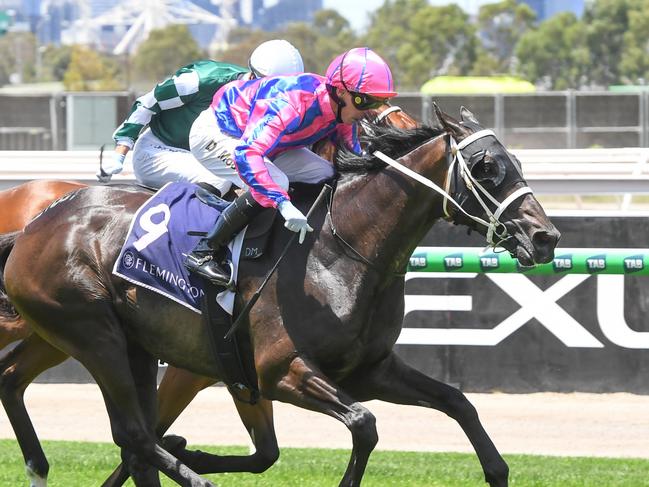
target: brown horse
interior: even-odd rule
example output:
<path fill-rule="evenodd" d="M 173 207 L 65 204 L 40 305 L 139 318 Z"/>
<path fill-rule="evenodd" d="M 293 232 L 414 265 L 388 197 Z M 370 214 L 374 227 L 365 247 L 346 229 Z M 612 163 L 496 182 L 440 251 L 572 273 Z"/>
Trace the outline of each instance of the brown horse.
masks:
<path fill-rule="evenodd" d="M 372 157 L 346 157 L 338 168 L 343 173 L 328 208 L 313 215 L 314 234 L 283 262 L 247 321 L 262 396 L 269 400 L 280 400 L 333 416 L 351 429 L 353 453 L 340 485 L 359 485 L 368 459 L 377 439 L 373 415 L 357 401 L 379 399 L 440 409 L 458 421 L 477 451 L 487 481 L 493 486 L 507 486 L 508 469 L 483 428 L 472 405 L 459 391 L 421 374 L 403 364 L 391 350 L 400 332 L 403 310 L 404 271 L 412 251 L 433 222 L 443 215 L 444 199 Z M 78 358 L 93 375 L 103 392 L 116 444 L 138 455 L 131 467 L 137 485 L 159 485 L 157 474 L 145 466 L 153 466 L 183 485 L 206 485 L 203 480 L 157 444 L 151 419 L 155 416 L 155 357 L 216 380 L 222 375 L 210 352 L 199 318 L 181 306 L 111 275 L 110 270 L 133 214 L 150 194 L 124 188 L 94 188 L 85 190 L 43 214 L 21 234 L 1 238 L 0 255 L 9 254 L 4 273 L 8 296 L 38 335 L 64 353 Z M 463 211 L 450 212 L 454 221 L 474 227 L 478 224 L 462 212 L 467 211 L 491 223 L 483 232 L 499 235 L 500 243 L 525 264 L 550 261 L 559 236 L 532 195 L 526 192 L 520 168 L 493 135 L 481 130 L 474 117 L 463 109 L 462 124 L 439 112 L 442 129 L 421 128 L 406 133 L 374 126 L 372 148 L 395 155 L 405 167 L 441 185 L 449 176 L 451 192 L 465 202 Z M 277 238 L 261 261 L 242 265 L 238 309 L 250 297 L 289 237 L 277 221 L 274 230 Z M 30 469 L 43 455 L 23 404 L 8 404 L 2 399 Z M 184 453 L 183 459 L 200 472 L 240 470 L 241 458 Z M 497 211 L 489 201 L 478 206 L 477 192 L 467 197 L 455 172 L 449 174 L 449 161 L 469 161 L 459 172 L 470 187 L 485 187 L 494 201 L 503 203 Z M 256 437 L 274 438 L 271 416 L 250 431 Z M 311 198 L 296 196 L 295 203 L 304 210 Z"/>
<path fill-rule="evenodd" d="M 0 192 L 0 233 L 7 233 L 23 229 L 27 223 L 56 199 L 76 189 L 86 186 L 80 183 L 67 181 L 32 181 Z M 14 320 L 0 320 L 0 350 L 16 340 L 23 339 L 32 333 L 23 320 L 18 318 Z"/>
<path fill-rule="evenodd" d="M 30 336 L 19 348 L 19 353 L 15 352 L 3 359 L 0 368 L 0 394 L 5 402 L 19 405 L 14 409 L 21 409 L 25 389 L 40 373 L 62 362 L 68 357 L 36 335 L 31 336 L 31 330 L 27 323 L 18 315 L 10 314 L 4 317 L 0 315 L 0 350 L 10 343 Z M 36 180 L 0 192 L 0 233 L 6 233 L 22 229 L 35 216 L 60 197 L 86 185 L 76 182 L 49 180 Z M 200 390 L 215 383 L 215 379 L 195 374 L 169 365 L 158 390 L 158 423 L 156 429 L 157 434 L 162 436 Z M 262 471 L 272 463 L 277 447 L 273 432 L 266 441 L 263 437 L 253 438 L 257 451 L 248 457 L 244 457 L 240 469 L 244 471 Z M 245 402 L 233 397 L 236 406 L 246 430 L 251 433 L 258 424 L 269 424 L 272 432 L 272 404 L 262 399 L 259 407 L 251 408 Z M 398 106 L 386 106 L 369 114 L 375 123 L 386 123 L 398 128 L 414 128 L 418 123 Z M 29 471 L 35 480 L 46 478 L 49 467 L 43 454 L 38 462 L 25 458 Z M 334 161 L 337 149 L 330 141 L 323 139 L 312 148 L 323 158 Z M 120 465 L 106 485 L 122 485 L 128 477 L 128 471 Z"/>

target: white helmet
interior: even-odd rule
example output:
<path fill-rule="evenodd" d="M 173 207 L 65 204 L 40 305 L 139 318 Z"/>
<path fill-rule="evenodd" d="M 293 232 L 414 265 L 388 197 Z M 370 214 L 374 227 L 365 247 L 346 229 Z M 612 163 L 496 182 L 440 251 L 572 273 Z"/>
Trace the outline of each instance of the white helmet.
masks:
<path fill-rule="evenodd" d="M 252 53 L 249 59 L 248 65 L 250 70 L 256 78 L 267 76 L 290 75 L 304 72 L 304 66 L 302 58 L 298 50 L 288 41 L 281 39 L 274 39 L 260 44 Z"/>

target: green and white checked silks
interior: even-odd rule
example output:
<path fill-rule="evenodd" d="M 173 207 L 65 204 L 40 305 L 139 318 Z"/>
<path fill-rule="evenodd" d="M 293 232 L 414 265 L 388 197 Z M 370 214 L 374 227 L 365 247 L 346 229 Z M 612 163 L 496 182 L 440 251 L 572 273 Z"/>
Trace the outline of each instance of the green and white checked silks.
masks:
<path fill-rule="evenodd" d="M 227 83 L 240 78 L 248 70 L 237 65 L 209 60 L 201 60 L 181 68 L 171 77 L 156 85 L 154 89 L 143 95 L 136 100 L 128 117 L 114 132 L 113 137 L 116 143 L 132 148 L 143 128 L 148 125 L 155 136 L 169 146 L 189 150 L 189 133 L 193 123 L 200 113 L 209 106 L 216 91 Z"/>

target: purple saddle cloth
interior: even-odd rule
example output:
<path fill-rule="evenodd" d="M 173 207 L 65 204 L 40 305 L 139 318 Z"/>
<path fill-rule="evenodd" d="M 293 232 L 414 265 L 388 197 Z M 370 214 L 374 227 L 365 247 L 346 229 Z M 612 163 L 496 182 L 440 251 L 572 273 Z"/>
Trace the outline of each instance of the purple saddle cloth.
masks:
<path fill-rule="evenodd" d="M 188 272 L 183 264 L 184 256 L 193 249 L 201 237 L 188 235 L 188 231 L 199 232 L 209 232 L 219 215 L 219 211 L 200 202 L 194 193 L 196 186 L 190 183 L 179 182 L 167 184 L 150 198 L 135 214 L 125 241 L 118 258 L 113 267 L 113 273 L 133 283 L 161 294 L 199 313 L 204 292 L 202 280 Z"/>

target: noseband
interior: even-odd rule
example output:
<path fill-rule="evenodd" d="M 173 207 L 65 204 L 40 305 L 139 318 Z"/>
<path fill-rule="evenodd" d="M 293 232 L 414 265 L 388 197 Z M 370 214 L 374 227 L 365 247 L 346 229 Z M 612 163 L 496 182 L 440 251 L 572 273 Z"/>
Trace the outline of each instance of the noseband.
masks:
<path fill-rule="evenodd" d="M 527 186 L 522 187 L 515 191 L 501 202 L 497 200 L 481 185 L 476 181 L 467 165 L 461 152 L 465 148 L 474 142 L 484 137 L 491 136 L 496 137 L 492 130 L 481 130 L 470 135 L 458 144 L 452 136 L 450 136 L 450 148 L 453 159 L 449 168 L 444 190 L 432 181 L 406 167 L 378 150 L 373 154 L 387 164 L 437 192 L 444 197 L 443 208 L 447 220 L 453 220 L 447 209 L 447 202 L 451 203 L 464 215 L 487 228 L 486 239 L 489 246 L 495 247 L 511 236 L 505 226 L 499 219 L 503 212 L 517 199 L 527 194 L 531 194 L 532 190 Z M 456 163 L 459 167 L 459 172 L 468 190 L 472 193 L 483 209 L 489 221 L 470 214 L 448 193 L 454 173 L 453 169 Z M 496 206 L 496 210 L 492 212 L 484 200 L 483 196 Z M 494 241 L 494 236 L 498 237 L 498 241 Z"/>

